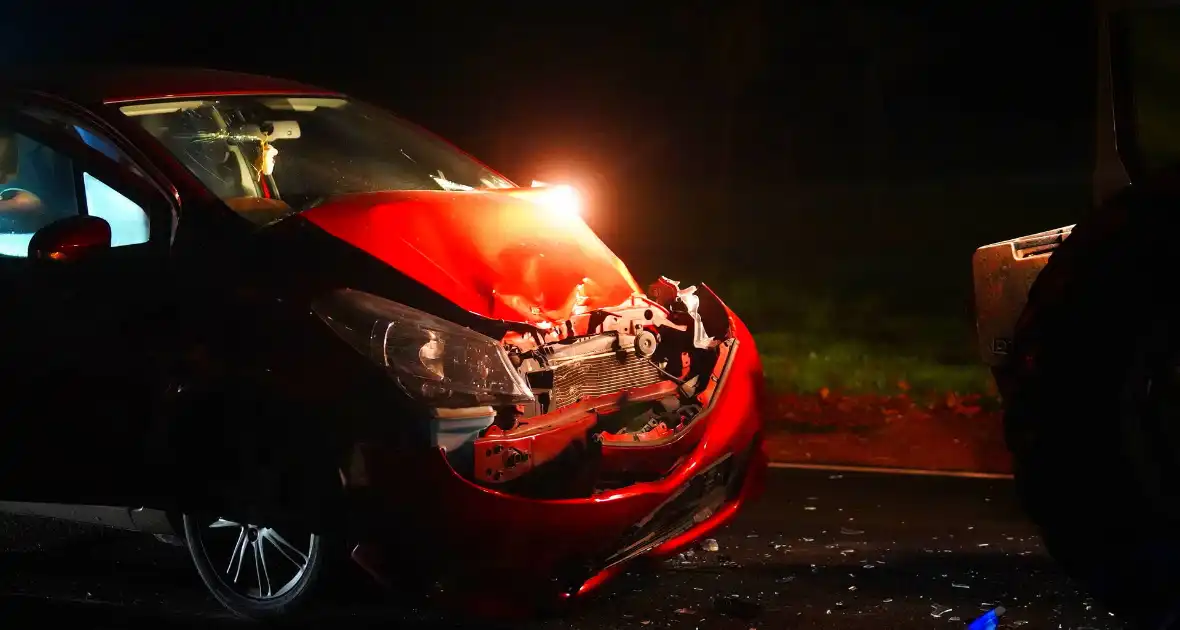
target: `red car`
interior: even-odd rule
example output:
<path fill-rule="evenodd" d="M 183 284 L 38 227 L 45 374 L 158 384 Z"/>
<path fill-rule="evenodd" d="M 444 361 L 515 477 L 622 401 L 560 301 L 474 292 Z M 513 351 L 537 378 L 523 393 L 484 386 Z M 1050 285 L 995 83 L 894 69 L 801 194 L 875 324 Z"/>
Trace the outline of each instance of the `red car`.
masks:
<path fill-rule="evenodd" d="M 293 614 L 315 599 L 335 556 L 350 556 L 380 580 L 404 577 L 409 556 L 416 579 L 439 576 L 498 598 L 576 596 L 601 583 L 632 558 L 672 554 L 728 520 L 759 489 L 763 473 L 760 361 L 750 332 L 708 287 L 683 287 L 663 277 L 645 290 L 570 207 L 577 194 L 567 187 L 520 187 L 439 138 L 383 110 L 328 90 L 270 78 L 204 70 L 47 70 L 6 84 L 0 107 L 0 308 L 0 397 L 6 408 L 0 427 L 0 511 L 93 522 L 152 533 L 186 545 L 206 586 L 232 612 L 259 619 Z"/>

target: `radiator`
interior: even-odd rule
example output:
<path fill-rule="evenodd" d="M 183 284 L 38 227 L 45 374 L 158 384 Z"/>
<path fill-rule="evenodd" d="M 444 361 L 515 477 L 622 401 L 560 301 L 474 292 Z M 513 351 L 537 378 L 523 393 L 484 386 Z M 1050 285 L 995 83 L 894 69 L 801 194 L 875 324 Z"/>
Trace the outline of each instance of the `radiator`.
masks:
<path fill-rule="evenodd" d="M 651 385 L 666 378 L 650 360 L 638 356 L 633 352 L 611 352 L 592 355 L 562 363 L 554 367 L 549 409 L 553 410 L 573 403 L 584 397 L 602 396 L 626 389 Z"/>

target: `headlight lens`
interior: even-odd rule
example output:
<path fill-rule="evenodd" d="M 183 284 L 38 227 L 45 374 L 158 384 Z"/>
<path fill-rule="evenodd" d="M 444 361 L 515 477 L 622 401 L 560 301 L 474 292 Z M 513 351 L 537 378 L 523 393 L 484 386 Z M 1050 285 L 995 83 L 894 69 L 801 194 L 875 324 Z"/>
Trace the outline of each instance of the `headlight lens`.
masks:
<path fill-rule="evenodd" d="M 471 330 L 410 307 L 363 292 L 343 288 L 315 301 L 312 310 L 341 337 L 356 349 L 387 369 L 411 396 L 435 405 L 460 407 L 476 404 L 511 404 L 533 401 L 533 395 L 523 377 L 513 368 L 505 351 L 495 340 Z"/>

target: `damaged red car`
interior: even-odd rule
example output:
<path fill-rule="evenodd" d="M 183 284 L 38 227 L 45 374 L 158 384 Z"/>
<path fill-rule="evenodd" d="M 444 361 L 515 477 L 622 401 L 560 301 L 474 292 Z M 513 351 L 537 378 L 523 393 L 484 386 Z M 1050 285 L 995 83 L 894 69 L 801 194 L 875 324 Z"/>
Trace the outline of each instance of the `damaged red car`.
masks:
<path fill-rule="evenodd" d="M 493 596 L 567 599 L 589 591 L 637 556 L 671 554 L 722 524 L 759 490 L 763 473 L 760 360 L 748 329 L 710 289 L 660 278 L 645 289 L 570 207 L 576 192 L 566 187 L 520 187 L 437 137 L 376 107 L 328 90 L 270 78 L 204 70 L 53 71 L 8 84 L 0 103 L 0 282 L 4 291 L 0 439 L 0 511 L 84 521 L 150 533 L 186 546 L 205 585 L 228 609 L 245 617 L 274 619 L 313 606 L 335 560 L 350 557 L 380 581 L 404 579 L 410 557 L 415 580 L 444 578 Z"/>

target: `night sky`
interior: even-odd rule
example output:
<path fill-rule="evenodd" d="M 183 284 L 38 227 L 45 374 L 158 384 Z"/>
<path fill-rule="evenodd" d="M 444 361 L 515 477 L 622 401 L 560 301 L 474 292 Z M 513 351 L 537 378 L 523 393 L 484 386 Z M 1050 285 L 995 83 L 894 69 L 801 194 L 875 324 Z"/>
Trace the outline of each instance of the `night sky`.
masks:
<path fill-rule="evenodd" d="M 941 292 L 955 309 L 969 293 L 969 256 L 976 245 L 1075 221 L 1086 209 L 1092 126 L 1093 58 L 1087 3 L 977 2 L 777 2 L 770 0 L 692 1 L 674 2 L 366 3 L 163 3 L 20 9 L 6 20 L 3 57 L 10 62 L 70 60 L 197 65 L 275 74 L 336 88 L 388 107 L 433 129 L 521 183 L 536 177 L 572 181 L 585 189 L 593 203 L 586 218 L 644 279 L 660 272 L 720 279 L 728 273 L 767 277 L 767 289 L 808 284 Z"/>

